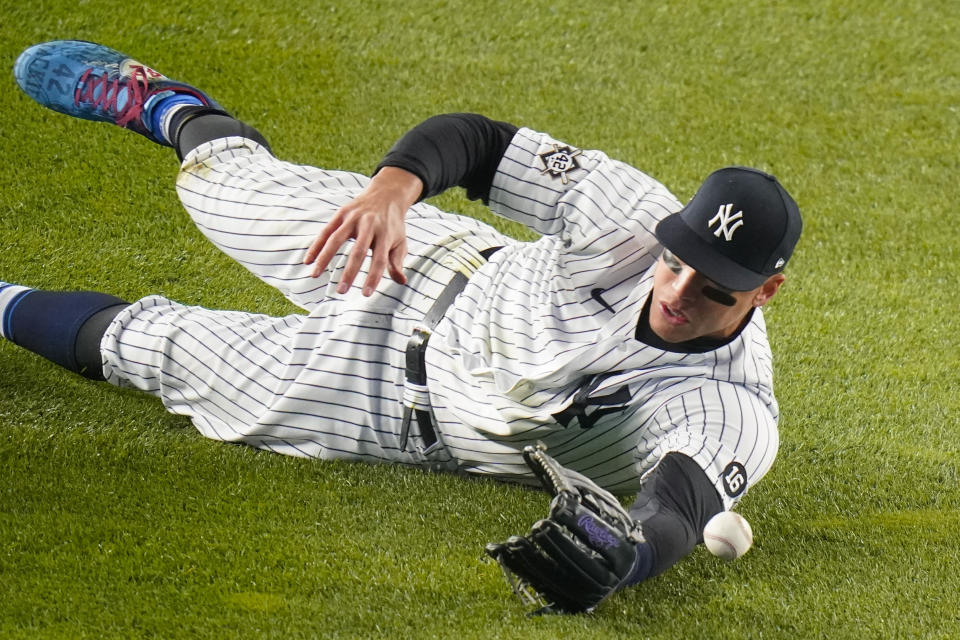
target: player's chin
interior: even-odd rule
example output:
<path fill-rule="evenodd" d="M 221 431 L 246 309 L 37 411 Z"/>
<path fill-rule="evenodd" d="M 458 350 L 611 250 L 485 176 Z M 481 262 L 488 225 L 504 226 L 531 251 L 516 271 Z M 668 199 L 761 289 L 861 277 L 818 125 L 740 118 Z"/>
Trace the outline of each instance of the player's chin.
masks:
<path fill-rule="evenodd" d="M 678 330 L 674 327 L 667 327 L 663 330 L 659 330 L 656 326 L 652 324 L 651 327 L 654 333 L 663 341 L 669 343 L 681 343 L 690 340 L 694 337 L 691 331 L 682 331 Z"/>

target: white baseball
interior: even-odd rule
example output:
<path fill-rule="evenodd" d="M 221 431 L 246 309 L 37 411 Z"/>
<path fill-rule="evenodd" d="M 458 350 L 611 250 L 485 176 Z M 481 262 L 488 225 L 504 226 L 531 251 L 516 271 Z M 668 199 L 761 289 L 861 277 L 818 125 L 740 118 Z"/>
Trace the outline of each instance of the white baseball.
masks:
<path fill-rule="evenodd" d="M 733 560 L 745 554 L 751 547 L 753 540 L 753 536 L 751 527 L 747 520 L 733 511 L 724 511 L 717 514 L 710 519 L 704 528 L 703 535 L 705 545 L 712 554 L 725 560 Z"/>

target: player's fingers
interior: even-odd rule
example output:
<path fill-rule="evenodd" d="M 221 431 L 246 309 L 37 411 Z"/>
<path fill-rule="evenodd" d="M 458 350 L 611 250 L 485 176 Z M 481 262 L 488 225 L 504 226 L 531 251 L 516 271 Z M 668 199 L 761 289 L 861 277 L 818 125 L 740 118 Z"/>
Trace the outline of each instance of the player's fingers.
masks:
<path fill-rule="evenodd" d="M 303 264 L 309 264 L 315 261 L 318 256 L 333 234 L 337 232 L 341 227 L 343 222 L 342 208 L 328 222 L 310 245 L 304 257 Z"/>
<path fill-rule="evenodd" d="M 305 257 L 305 263 L 308 264 L 312 261 L 314 265 L 311 275 L 316 278 L 325 271 L 341 247 L 356 234 L 355 227 L 356 223 L 343 216 L 347 208 L 343 208 L 330 220 L 311 245 Z"/>
<path fill-rule="evenodd" d="M 318 251 L 314 258 L 314 266 L 311 275 L 316 278 L 325 271 L 341 246 L 350 239 L 348 233 L 336 233 L 322 241 L 318 239 L 314 244 L 318 244 Z"/>
<path fill-rule="evenodd" d="M 370 247 L 371 240 L 368 235 L 364 234 L 356 236 L 354 245 L 351 250 L 346 263 L 337 288 L 338 293 L 345 294 L 349 289 L 360 270 L 360 269 Z"/>
<path fill-rule="evenodd" d="M 346 240 L 338 241 L 333 241 L 329 238 L 321 240 L 321 239 L 316 240 L 311 248 L 313 251 L 311 258 L 314 266 L 311 272 L 311 277 L 317 277 L 324 272 L 333 258 L 336 254 L 338 249 Z"/>
<path fill-rule="evenodd" d="M 362 293 L 365 296 L 370 296 L 378 285 L 387 266 L 387 252 L 375 245 L 373 249 L 367 277 L 364 283 Z"/>
<path fill-rule="evenodd" d="M 318 235 L 310 244 L 304 256 L 303 263 L 307 265 L 313 263 L 321 251 L 326 242 L 326 238 Z"/>
<path fill-rule="evenodd" d="M 407 251 L 405 237 L 398 244 L 391 249 L 388 255 L 387 267 L 391 278 L 396 282 L 400 284 L 406 284 L 407 280 L 403 271 L 403 264 Z"/>

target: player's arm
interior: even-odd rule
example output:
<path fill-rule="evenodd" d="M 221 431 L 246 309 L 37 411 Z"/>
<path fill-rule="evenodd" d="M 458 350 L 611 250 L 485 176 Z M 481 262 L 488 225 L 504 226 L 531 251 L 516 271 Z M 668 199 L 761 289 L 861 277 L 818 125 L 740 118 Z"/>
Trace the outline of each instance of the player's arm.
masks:
<path fill-rule="evenodd" d="M 493 120 L 477 114 L 455 113 L 431 117 L 405 134 L 388 152 L 378 167 L 378 172 L 385 167 L 399 167 L 417 176 L 424 186 L 419 199 L 431 197 L 455 186 L 465 188 L 469 199 L 479 199 L 487 204 L 496 169 L 519 128 L 508 123 Z"/>
<path fill-rule="evenodd" d="M 631 576 L 630 585 L 661 573 L 691 552 L 702 539 L 703 529 L 712 516 L 723 510 L 723 505 L 719 495 L 704 471 L 692 458 L 680 453 L 668 453 L 645 480 L 643 487 L 629 511 L 631 516 L 640 526 L 650 554 L 650 568 L 645 574 L 641 571 Z"/>
<path fill-rule="evenodd" d="M 628 513 L 615 498 L 585 477 L 565 468 L 543 452 L 524 452 L 528 463 L 549 491 L 555 495 L 548 517 L 535 523 L 526 537 L 514 536 L 502 543 L 487 545 L 487 553 L 499 562 L 518 595 L 527 600 L 532 593 L 552 611 L 572 613 L 591 610 L 616 591 L 661 573 L 690 552 L 702 538 L 703 528 L 710 517 L 722 510 L 722 502 L 703 470 L 689 457 L 679 453 L 667 454 L 645 481 L 643 489 Z"/>
<path fill-rule="evenodd" d="M 430 118 L 408 132 L 387 153 L 367 187 L 354 199 L 338 211 L 308 249 L 303 263 L 315 265 L 312 272 L 315 277 L 324 271 L 340 247 L 351 238 L 355 240 L 337 290 L 343 294 L 349 289 L 368 251 L 373 252 L 367 278 L 363 285 L 363 295 L 371 295 L 386 269 L 395 281 L 405 283 L 401 265 L 406 254 L 405 212 L 415 203 L 454 186 L 465 187 L 469 198 L 487 200 L 497 165 L 518 128 L 474 114 L 448 114 Z"/>

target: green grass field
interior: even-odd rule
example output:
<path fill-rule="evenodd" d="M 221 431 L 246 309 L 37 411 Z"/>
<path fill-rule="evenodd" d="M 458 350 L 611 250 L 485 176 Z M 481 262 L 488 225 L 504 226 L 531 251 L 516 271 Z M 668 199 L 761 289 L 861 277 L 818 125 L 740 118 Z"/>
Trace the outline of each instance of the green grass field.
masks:
<path fill-rule="evenodd" d="M 205 91 L 263 132 L 283 160 L 369 172 L 397 135 L 434 112 L 469 110 L 543 130 L 580 147 L 600 148 L 659 178 L 684 201 L 712 168 L 747 163 L 777 174 L 799 202 L 807 223 L 784 288 L 768 310 L 781 410 L 781 453 L 773 470 L 740 506 L 757 535 L 755 549 L 735 563 L 721 563 L 701 547 L 670 571 L 612 599 L 591 616 L 528 618 L 494 566 L 480 560 L 484 543 L 523 531 L 547 509 L 544 495 L 517 488 L 401 469 L 297 460 L 205 440 L 182 418 L 170 416 L 151 398 L 82 380 L 6 343 L 0 345 L 0 638 L 960 638 L 960 398 L 956 368 L 960 360 L 960 227 L 956 215 L 960 104 L 960 10 L 951 0 L 816 0 L 792 3 L 722 0 L 679 2 L 474 0 L 133 3 L 0 0 L 0 244 L 0 279 L 41 287 L 100 289 L 132 300 L 153 293 L 204 306 L 284 313 L 293 307 L 211 248 L 190 224 L 173 191 L 176 163 L 171 152 L 111 126 L 82 122 L 39 108 L 18 91 L 10 70 L 18 53 L 31 43 L 63 37 L 102 41 Z M 436 199 L 441 206 L 483 216 L 482 208 L 454 192 Z"/>

